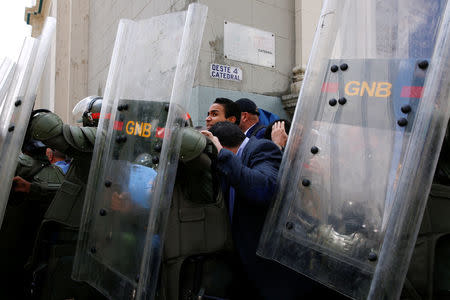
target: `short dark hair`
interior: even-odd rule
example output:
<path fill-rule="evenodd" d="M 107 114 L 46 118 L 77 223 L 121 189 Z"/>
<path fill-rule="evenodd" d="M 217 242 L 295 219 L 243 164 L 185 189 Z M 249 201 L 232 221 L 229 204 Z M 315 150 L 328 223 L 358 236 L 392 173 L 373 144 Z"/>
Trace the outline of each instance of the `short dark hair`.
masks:
<path fill-rule="evenodd" d="M 239 105 L 237 104 L 233 101 L 227 98 L 216 98 L 214 102 L 214 103 L 222 105 L 224 108 L 225 114 L 225 118 L 228 118 L 235 115 L 236 119 L 235 124 L 239 125 L 241 117 L 241 111 Z"/>
<path fill-rule="evenodd" d="M 277 122 L 281 122 L 284 121 L 285 123 L 285 131 L 287 135 L 289 135 L 291 124 L 291 123 L 289 120 L 285 119 L 280 119 L 273 121 L 266 129 L 264 136 L 265 139 L 271 140 L 271 136 L 272 130 L 273 125 Z"/>
<path fill-rule="evenodd" d="M 242 131 L 237 125 L 230 122 L 218 122 L 212 126 L 209 130 L 212 134 L 218 138 L 222 146 L 230 148 L 239 146 L 244 140 L 246 137 Z"/>

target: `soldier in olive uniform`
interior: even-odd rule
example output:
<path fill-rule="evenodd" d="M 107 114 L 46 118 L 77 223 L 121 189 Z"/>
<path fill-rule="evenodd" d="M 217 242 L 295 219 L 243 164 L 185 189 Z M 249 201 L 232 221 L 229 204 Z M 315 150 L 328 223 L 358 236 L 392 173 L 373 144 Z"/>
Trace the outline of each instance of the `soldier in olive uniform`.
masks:
<path fill-rule="evenodd" d="M 45 145 L 34 139 L 27 133 L 22 149 L 13 181 L 13 185 L 5 213 L 5 216 L 0 233 L 0 238 L 2 245 L 0 249 L 1 265 L 1 276 L 0 299 L 13 299 L 22 298 L 24 275 L 24 267 L 29 255 L 41 221 L 50 203 L 64 179 L 64 174 L 59 167 L 51 165 L 45 153 L 46 149 Z M 32 114 L 36 114 L 45 110 L 36 110 Z"/>
<path fill-rule="evenodd" d="M 27 288 L 30 296 L 40 299 L 74 299 L 99 297 L 98 293 L 87 285 L 73 281 L 70 277 L 73 257 L 77 239 L 86 183 L 88 177 L 91 157 L 95 139 L 96 127 L 101 106 L 102 97 L 88 97 L 82 100 L 89 103 L 83 116 L 83 127 L 67 125 L 55 114 L 48 112 L 44 112 L 34 115 L 30 122 L 30 131 L 33 138 L 41 141 L 48 147 L 55 149 L 73 158 L 69 169 L 63 182 L 48 209 L 41 224 L 27 268 L 32 284 Z"/>
<path fill-rule="evenodd" d="M 172 299 L 189 298 L 200 293 L 211 294 L 222 296 L 227 294 L 231 276 L 231 272 L 225 260 L 230 238 L 226 209 L 223 200 L 211 173 L 211 160 L 217 153 L 216 149 L 198 132 L 186 126 L 183 134 L 179 168 L 177 174 L 165 243 L 161 272 L 160 286 L 158 296 L 162 299 Z M 45 216 L 35 246 L 29 268 L 33 276 L 32 293 L 42 299 L 97 299 L 102 297 L 98 292 L 84 283 L 75 282 L 70 278 L 82 211 L 85 191 L 95 139 L 96 128 L 86 126 L 96 126 L 100 112 L 101 97 L 90 97 L 83 115 L 83 127 L 79 127 L 63 124 L 59 117 L 51 113 L 37 115 L 31 122 L 31 130 L 34 138 L 38 139 L 51 148 L 56 149 L 73 158 L 70 168 L 62 185 Z M 111 210 L 125 211 L 118 202 L 111 206 Z M 140 162 L 135 163 L 146 166 L 146 162 Z"/>

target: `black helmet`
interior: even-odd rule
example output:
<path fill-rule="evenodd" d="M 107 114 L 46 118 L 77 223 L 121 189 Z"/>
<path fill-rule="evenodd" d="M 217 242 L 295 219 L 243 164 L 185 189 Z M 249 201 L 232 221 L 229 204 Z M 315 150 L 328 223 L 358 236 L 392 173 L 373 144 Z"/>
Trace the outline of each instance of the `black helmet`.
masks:
<path fill-rule="evenodd" d="M 136 158 L 134 162 L 139 165 L 141 165 L 147 167 L 151 167 L 151 168 L 155 167 L 152 161 L 152 156 L 148 153 L 140 153 Z"/>
<path fill-rule="evenodd" d="M 102 97 L 98 96 L 88 96 L 77 103 L 72 112 L 73 115 L 78 115 L 76 114 L 82 113 L 82 120 L 83 126 L 90 127 L 98 127 L 98 121 L 100 117 L 101 108 L 102 104 Z"/>

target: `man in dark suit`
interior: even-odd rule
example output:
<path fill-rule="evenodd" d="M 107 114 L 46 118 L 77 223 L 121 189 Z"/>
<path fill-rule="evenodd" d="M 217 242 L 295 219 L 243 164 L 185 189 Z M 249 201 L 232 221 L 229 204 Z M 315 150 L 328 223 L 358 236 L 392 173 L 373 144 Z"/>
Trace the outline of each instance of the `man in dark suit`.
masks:
<path fill-rule="evenodd" d="M 281 160 L 281 153 L 279 149 L 273 142 L 263 139 L 259 140 L 254 137 L 247 138 L 237 125 L 227 122 L 218 122 L 207 131 L 201 132 L 213 141 L 219 152 L 215 167 L 219 175 L 225 196 L 228 201 L 234 243 L 238 253 L 242 269 L 249 282 L 247 286 L 241 288 L 240 294 L 235 299 L 298 299 L 299 297 L 316 295 L 312 291 L 319 286 L 312 281 L 274 262 L 256 256 L 256 250 L 268 207 L 275 190 L 277 175 Z M 253 288 L 252 295 L 247 294 Z"/>
<path fill-rule="evenodd" d="M 265 131 L 267 126 L 265 126 L 260 122 L 259 117 L 260 114 L 256 105 L 252 100 L 246 98 L 242 98 L 234 102 L 239 105 L 241 112 L 241 116 L 239 126 L 246 136 L 250 138 L 250 137 L 254 136 L 258 139 L 264 138 Z"/>

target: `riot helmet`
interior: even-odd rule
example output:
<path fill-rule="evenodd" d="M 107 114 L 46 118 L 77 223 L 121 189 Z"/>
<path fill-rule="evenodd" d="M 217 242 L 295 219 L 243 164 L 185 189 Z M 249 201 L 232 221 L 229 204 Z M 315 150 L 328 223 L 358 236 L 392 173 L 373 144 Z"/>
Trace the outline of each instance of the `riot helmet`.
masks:
<path fill-rule="evenodd" d="M 90 127 L 98 127 L 98 121 L 100 117 L 101 108 L 102 104 L 102 97 L 93 95 L 85 98 L 78 102 L 75 106 L 72 112 L 73 115 L 76 116 L 82 113 L 82 122 L 83 126 Z"/>
<path fill-rule="evenodd" d="M 24 141 L 22 147 L 22 152 L 27 153 L 32 155 L 35 154 L 44 154 L 46 149 L 46 147 L 41 141 L 33 139 L 30 132 L 30 126 L 32 122 L 33 118 L 45 113 L 49 113 L 52 112 L 46 109 L 36 109 L 38 110 L 33 110 L 30 117 L 29 125 L 26 132 Z"/>
<path fill-rule="evenodd" d="M 146 167 L 150 167 L 152 168 L 154 167 L 154 163 L 152 161 L 152 156 L 148 153 L 141 153 L 136 157 L 135 162 L 136 164 L 141 165 Z"/>

